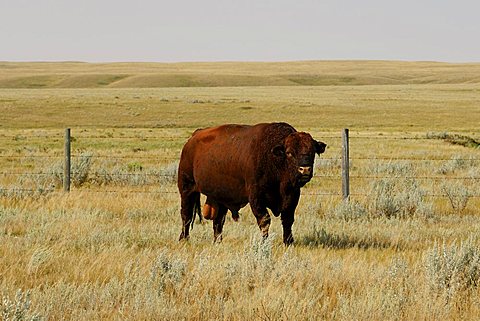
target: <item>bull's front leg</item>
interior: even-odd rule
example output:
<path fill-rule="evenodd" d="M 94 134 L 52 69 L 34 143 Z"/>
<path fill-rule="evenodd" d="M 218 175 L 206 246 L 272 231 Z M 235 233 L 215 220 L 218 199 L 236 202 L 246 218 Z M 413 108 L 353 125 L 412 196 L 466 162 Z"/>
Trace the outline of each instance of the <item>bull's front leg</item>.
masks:
<path fill-rule="evenodd" d="M 292 244 L 294 240 L 292 232 L 292 226 L 294 222 L 294 212 L 282 212 L 281 217 L 282 224 L 283 228 L 283 240 L 284 244 L 288 246 Z"/>
<path fill-rule="evenodd" d="M 271 221 L 271 219 L 266 207 L 266 206 L 262 205 L 257 199 L 251 198 L 250 199 L 250 206 L 252 210 L 252 211 L 255 216 L 263 238 L 267 238 Z"/>
<path fill-rule="evenodd" d="M 283 240 L 284 244 L 288 246 L 292 244 L 294 240 L 292 232 L 292 226 L 294 222 L 294 216 L 295 212 L 300 196 L 300 190 L 297 190 L 290 193 L 285 193 L 284 200 L 284 204 L 283 208 L 281 212 L 281 218 L 283 230 Z"/>

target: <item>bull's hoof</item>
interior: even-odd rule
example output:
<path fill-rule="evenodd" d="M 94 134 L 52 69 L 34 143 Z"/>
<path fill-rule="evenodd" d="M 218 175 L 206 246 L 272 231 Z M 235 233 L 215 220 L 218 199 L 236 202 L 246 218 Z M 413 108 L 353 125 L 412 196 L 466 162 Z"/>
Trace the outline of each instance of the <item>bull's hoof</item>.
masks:
<path fill-rule="evenodd" d="M 223 238 L 221 234 L 217 236 L 214 236 L 213 244 L 219 244 L 221 243 Z"/>
<path fill-rule="evenodd" d="M 285 245 L 285 246 L 289 246 L 293 244 L 294 242 L 294 240 L 292 236 L 288 236 L 290 237 L 284 238 L 284 241 L 283 241 Z"/>
<path fill-rule="evenodd" d="M 184 232 L 182 232 L 179 237 L 179 241 L 188 240 L 189 238 L 189 236 L 187 235 L 185 236 Z"/>

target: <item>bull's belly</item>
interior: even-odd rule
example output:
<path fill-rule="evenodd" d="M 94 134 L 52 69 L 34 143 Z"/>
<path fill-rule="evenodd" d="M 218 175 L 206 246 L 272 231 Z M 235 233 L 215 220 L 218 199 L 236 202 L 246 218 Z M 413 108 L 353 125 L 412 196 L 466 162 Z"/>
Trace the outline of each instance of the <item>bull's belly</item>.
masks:
<path fill-rule="evenodd" d="M 238 210 L 243 207 L 248 203 L 248 197 L 245 184 L 241 181 L 226 177 L 223 177 L 220 181 L 212 178 L 206 179 L 196 179 L 196 186 L 198 191 L 215 201 L 225 206 L 231 210 Z"/>

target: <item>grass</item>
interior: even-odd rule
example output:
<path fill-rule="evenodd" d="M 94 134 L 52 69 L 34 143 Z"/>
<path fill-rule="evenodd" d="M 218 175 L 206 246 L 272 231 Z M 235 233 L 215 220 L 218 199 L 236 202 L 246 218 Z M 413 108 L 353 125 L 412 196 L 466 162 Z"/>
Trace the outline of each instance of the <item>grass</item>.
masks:
<path fill-rule="evenodd" d="M 444 131 L 459 132 L 468 136 L 475 135 L 480 117 L 477 106 L 480 84 L 460 84 L 456 85 L 388 85 L 382 86 L 248 87 L 128 89 L 45 89 L 39 90 L 17 89 L 0 89 L 0 129 L 17 128 L 60 128 L 68 126 L 81 128 L 187 128 L 191 129 L 226 122 L 251 123 L 286 120 L 302 129 L 333 130 L 337 132 L 344 127 L 359 130 L 390 132 L 439 132 Z M 458 88 L 467 90 L 459 95 Z M 197 117 L 200 112 L 203 118 Z"/>
<path fill-rule="evenodd" d="M 435 240 L 452 244 L 478 234 L 478 217 L 438 217 L 435 221 L 390 219 L 381 219 L 348 221 L 303 211 L 296 224 L 297 246 L 286 250 L 276 235 L 280 235 L 280 221 L 274 220 L 271 239 L 264 244 L 259 240 L 254 220 L 249 214 L 242 215 L 242 221 L 237 224 L 228 219 L 224 241 L 221 245 L 211 245 L 211 225 L 195 225 L 190 243 L 176 243 L 178 228 L 174 213 L 178 210 L 174 196 L 168 202 L 132 195 L 123 200 L 113 196 L 99 198 L 81 194 L 63 197 L 46 200 L 41 210 L 1 209 L 2 224 L 6 229 L 2 234 L 2 287 L 12 301 L 17 289 L 29 289 L 32 313 L 50 318 L 85 319 L 109 318 L 146 319 L 154 318 L 199 319 L 285 318 L 294 316 L 300 319 L 319 318 L 364 319 L 371 317 L 384 319 L 441 318 L 475 318 L 479 296 L 478 287 L 467 284 L 451 293 L 447 303 L 442 289 L 443 281 L 435 274 L 449 268 L 428 257 L 438 252 Z M 472 241 L 471 246 L 478 248 L 478 241 Z M 432 267 L 425 267 L 426 261 L 431 260 Z"/>
<path fill-rule="evenodd" d="M 467 137 L 478 143 L 480 80 L 478 65 L 387 62 L 336 62 L 154 64 L 0 63 L 0 172 L 19 173 L 0 176 L 0 187 L 10 190 L 0 195 L 0 319 L 62 319 L 81 320 L 104 319 L 149 320 L 153 319 L 190 320 L 287 320 L 337 319 L 344 320 L 477 319 L 480 313 L 479 262 L 480 202 L 478 186 L 480 149 L 462 143 Z M 286 121 L 329 144 L 325 155 L 316 161 L 315 178 L 304 188 L 293 227 L 296 243 L 292 248 L 282 246 L 280 219 L 272 218 L 271 237 L 262 243 L 253 215 L 248 208 L 242 209 L 238 223 L 227 217 L 223 242 L 214 246 L 211 222 L 195 225 L 189 242 L 177 243 L 180 228 L 179 199 L 175 185 L 175 170 L 182 145 L 194 129 L 221 123 L 254 123 L 262 121 Z M 344 203 L 336 194 L 340 189 L 340 128 L 351 128 L 351 203 Z M 74 163 L 78 176 L 70 194 L 61 193 L 63 130 L 72 127 Z"/>

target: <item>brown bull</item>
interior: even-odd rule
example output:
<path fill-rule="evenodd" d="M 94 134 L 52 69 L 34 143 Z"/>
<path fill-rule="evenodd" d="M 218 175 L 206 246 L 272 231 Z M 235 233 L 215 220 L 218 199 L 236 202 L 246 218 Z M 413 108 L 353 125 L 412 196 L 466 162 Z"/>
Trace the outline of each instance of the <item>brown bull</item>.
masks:
<path fill-rule="evenodd" d="M 200 193 L 206 195 L 213 220 L 214 240 L 220 240 L 227 211 L 231 210 L 233 214 L 249 203 L 263 236 L 267 237 L 271 219 L 267 207 L 276 216 L 281 215 L 283 230 L 283 240 L 286 245 L 293 243 L 291 227 L 294 221 L 294 213 L 300 197 L 300 188 L 312 179 L 315 154 L 322 154 L 327 146 L 323 143 L 315 141 L 308 133 L 298 132 L 287 123 L 265 123 L 252 126 L 244 125 L 227 125 L 197 130 L 183 147 L 178 172 L 178 186 L 181 197 L 181 215 L 183 223 L 180 239 L 188 238 L 190 225 L 193 221 L 195 211 L 200 215 Z"/>

